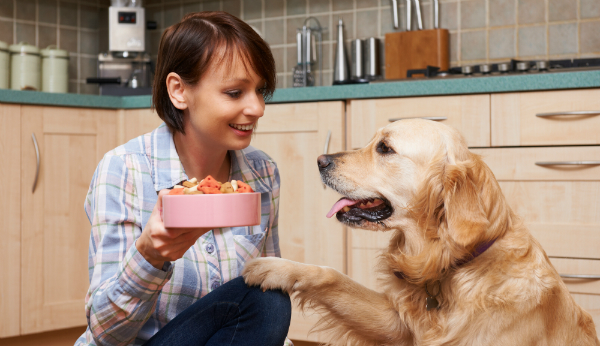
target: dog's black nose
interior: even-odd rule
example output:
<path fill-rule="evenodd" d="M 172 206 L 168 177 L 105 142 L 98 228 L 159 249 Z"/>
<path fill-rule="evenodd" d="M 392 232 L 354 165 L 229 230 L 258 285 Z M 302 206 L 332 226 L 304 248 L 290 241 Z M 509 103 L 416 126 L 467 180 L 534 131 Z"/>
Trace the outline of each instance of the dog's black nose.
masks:
<path fill-rule="evenodd" d="M 322 170 L 329 167 L 330 168 L 329 166 L 333 166 L 333 160 L 331 156 L 329 155 L 320 155 L 317 160 L 318 164 L 320 170 Z"/>

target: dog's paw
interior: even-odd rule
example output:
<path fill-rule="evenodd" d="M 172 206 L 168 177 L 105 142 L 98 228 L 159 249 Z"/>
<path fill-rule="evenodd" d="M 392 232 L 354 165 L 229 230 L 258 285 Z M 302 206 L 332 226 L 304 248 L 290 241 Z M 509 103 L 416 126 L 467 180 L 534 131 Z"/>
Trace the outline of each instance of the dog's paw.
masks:
<path fill-rule="evenodd" d="M 295 269 L 300 264 L 288 260 L 275 257 L 266 257 L 264 258 L 257 258 L 247 262 L 242 274 L 247 285 L 252 286 L 260 286 L 263 290 L 275 290 L 280 289 L 285 291 L 289 294 L 293 294 L 293 287 L 297 279 Z"/>

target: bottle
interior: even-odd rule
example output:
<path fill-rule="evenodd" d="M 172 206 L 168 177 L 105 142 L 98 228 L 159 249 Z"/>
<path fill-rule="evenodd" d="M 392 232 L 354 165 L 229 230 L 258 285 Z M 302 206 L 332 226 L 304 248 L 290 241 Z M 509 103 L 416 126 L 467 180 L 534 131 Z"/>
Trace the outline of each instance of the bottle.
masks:
<path fill-rule="evenodd" d="M 338 32 L 336 52 L 335 56 L 334 73 L 334 78 L 333 85 L 344 84 L 348 83 L 349 79 L 348 65 L 346 52 L 344 42 L 343 27 L 344 29 L 343 21 L 340 17 L 338 25 Z"/>

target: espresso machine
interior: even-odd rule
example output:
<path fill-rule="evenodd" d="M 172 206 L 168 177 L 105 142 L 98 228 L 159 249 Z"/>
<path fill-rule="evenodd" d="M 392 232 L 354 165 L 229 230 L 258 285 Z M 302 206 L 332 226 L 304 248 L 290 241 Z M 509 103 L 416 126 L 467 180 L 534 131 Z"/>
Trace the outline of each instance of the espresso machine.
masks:
<path fill-rule="evenodd" d="M 153 65 L 149 55 L 145 51 L 145 39 L 147 27 L 151 29 L 156 27 L 156 23 L 146 23 L 144 9 L 139 0 L 111 0 L 111 5 L 108 12 L 109 28 L 109 51 L 98 54 L 97 76 L 87 78 L 87 84 L 99 84 L 99 95 L 125 96 L 130 95 L 150 95 L 153 75 Z"/>

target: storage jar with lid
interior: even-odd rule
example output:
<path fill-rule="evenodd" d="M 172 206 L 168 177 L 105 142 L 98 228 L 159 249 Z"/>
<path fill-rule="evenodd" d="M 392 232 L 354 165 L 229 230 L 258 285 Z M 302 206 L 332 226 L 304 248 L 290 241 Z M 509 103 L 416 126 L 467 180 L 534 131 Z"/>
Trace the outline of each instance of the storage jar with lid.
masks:
<path fill-rule="evenodd" d="M 41 50 L 42 62 L 42 91 L 54 93 L 68 93 L 68 58 L 69 60 L 68 51 L 59 49 L 55 45 L 51 45 L 46 48 Z"/>
<path fill-rule="evenodd" d="M 0 89 L 7 89 L 9 86 L 9 79 L 10 75 L 9 64 L 9 59 L 8 46 L 6 42 L 0 41 Z"/>
<path fill-rule="evenodd" d="M 40 90 L 41 78 L 40 79 L 41 61 L 38 47 L 30 45 L 25 42 L 21 42 L 18 44 L 8 46 L 11 57 L 11 89 L 18 90 Z"/>

